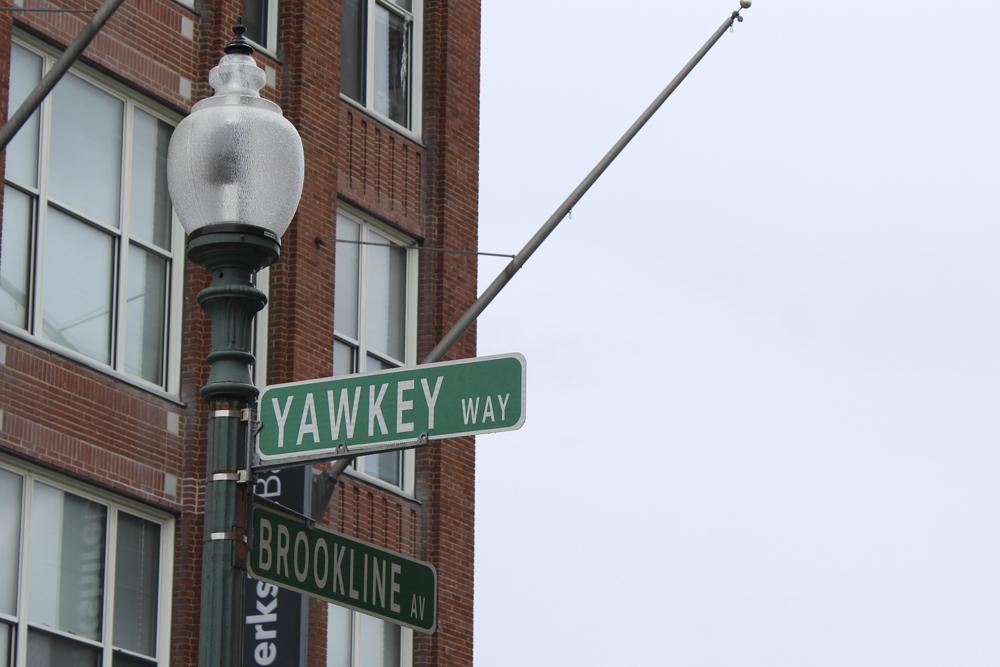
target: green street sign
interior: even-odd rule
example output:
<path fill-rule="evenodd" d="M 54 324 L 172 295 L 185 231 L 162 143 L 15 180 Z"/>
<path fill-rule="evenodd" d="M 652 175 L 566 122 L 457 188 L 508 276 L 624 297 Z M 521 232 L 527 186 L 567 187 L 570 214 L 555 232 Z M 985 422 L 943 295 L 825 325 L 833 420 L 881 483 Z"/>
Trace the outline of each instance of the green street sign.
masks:
<path fill-rule="evenodd" d="M 370 373 L 268 386 L 261 395 L 259 411 L 260 427 L 257 445 L 261 467 L 363 454 L 397 443 L 519 429 L 525 418 L 525 360 L 521 354 L 506 355 L 437 363 Z"/>
<path fill-rule="evenodd" d="M 254 578 L 369 614 L 429 634 L 434 632 L 436 624 L 436 572 L 433 565 L 351 538 L 321 527 L 310 527 L 304 519 L 273 508 L 255 504 L 252 511 L 249 569 Z"/>

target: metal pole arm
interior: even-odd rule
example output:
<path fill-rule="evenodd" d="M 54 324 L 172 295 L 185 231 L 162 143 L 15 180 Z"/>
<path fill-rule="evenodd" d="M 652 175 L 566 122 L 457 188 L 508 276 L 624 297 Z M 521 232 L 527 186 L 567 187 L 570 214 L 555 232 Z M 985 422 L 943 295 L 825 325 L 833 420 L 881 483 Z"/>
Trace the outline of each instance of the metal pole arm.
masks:
<path fill-rule="evenodd" d="M 95 13 L 90 22 L 77 36 L 62 55 L 31 92 L 14 114 L 10 115 L 7 121 L 0 130 L 0 150 L 4 149 L 18 131 L 84 51 L 106 22 L 125 0 L 106 0 Z"/>
<path fill-rule="evenodd" d="M 610 165 L 640 130 L 722 36 L 737 20 L 742 21 L 740 10 L 736 10 L 726 19 L 709 39 L 687 63 L 659 95 L 653 101 L 542 226 L 513 259 L 445 335 L 422 363 L 429 363 L 439 361 L 513 277 Z"/>

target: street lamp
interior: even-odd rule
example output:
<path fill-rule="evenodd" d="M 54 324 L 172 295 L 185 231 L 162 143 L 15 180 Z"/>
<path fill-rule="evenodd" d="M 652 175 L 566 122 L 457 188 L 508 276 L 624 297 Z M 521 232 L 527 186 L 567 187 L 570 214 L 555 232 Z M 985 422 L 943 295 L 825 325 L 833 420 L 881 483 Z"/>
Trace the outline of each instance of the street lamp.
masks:
<path fill-rule="evenodd" d="M 254 273 L 279 259 L 281 237 L 295 213 L 302 190 L 304 165 L 301 137 L 276 104 L 259 97 L 267 77 L 253 60 L 253 49 L 243 36 L 245 28 L 240 24 L 219 63 L 208 75 L 216 94 L 197 103 L 173 133 L 168 150 L 168 185 L 174 209 L 188 236 L 188 258 L 209 270 L 213 281 L 197 297 L 210 316 L 212 328 L 209 378 L 201 393 L 210 404 L 208 433 L 199 647 L 199 664 L 203 667 L 234 667 L 239 664 L 242 631 L 243 571 L 235 566 L 245 535 L 238 525 L 237 512 L 246 497 L 246 489 L 237 485 L 238 471 L 245 468 L 249 412 L 259 392 L 251 380 L 253 317 L 266 304 L 266 296 L 253 285 Z"/>

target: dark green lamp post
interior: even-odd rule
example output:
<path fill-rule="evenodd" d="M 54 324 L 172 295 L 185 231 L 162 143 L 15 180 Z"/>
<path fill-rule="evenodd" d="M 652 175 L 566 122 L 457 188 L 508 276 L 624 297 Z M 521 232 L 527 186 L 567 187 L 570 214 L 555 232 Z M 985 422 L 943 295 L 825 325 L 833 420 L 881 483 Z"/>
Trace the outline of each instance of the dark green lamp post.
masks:
<path fill-rule="evenodd" d="M 254 273 L 279 259 L 281 237 L 295 213 L 302 190 L 304 168 L 302 144 L 298 134 L 277 105 L 259 97 L 266 78 L 252 57 L 253 49 L 243 37 L 244 28 L 238 25 L 223 57 L 208 77 L 216 94 L 195 104 L 190 115 L 179 124 L 171 139 L 168 156 L 168 184 L 174 208 L 188 235 L 188 257 L 211 272 L 212 283 L 197 296 L 211 318 L 210 376 L 201 394 L 209 404 L 199 651 L 200 667 L 237 667 L 241 659 L 244 571 L 236 566 L 245 533 L 238 526 L 238 510 L 246 498 L 246 485 L 238 483 L 239 471 L 246 468 L 249 412 L 259 394 L 251 377 L 253 317 L 266 304 L 266 296 L 253 285 Z"/>

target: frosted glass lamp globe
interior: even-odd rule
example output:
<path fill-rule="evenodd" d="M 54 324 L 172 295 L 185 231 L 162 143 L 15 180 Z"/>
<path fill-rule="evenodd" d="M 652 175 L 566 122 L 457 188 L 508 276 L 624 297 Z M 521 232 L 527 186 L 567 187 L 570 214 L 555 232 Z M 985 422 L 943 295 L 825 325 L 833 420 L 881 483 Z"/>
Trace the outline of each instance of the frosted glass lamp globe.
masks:
<path fill-rule="evenodd" d="M 249 46 L 239 34 L 208 78 L 216 94 L 195 104 L 191 113 L 176 128 L 171 138 L 168 151 L 168 187 L 175 210 L 187 234 L 192 235 L 217 225 L 236 225 L 253 227 L 278 241 L 287 228 L 297 208 L 303 185 L 304 164 L 302 143 L 297 131 L 283 115 L 279 106 L 259 96 L 266 79 L 264 71 L 256 65 Z"/>

